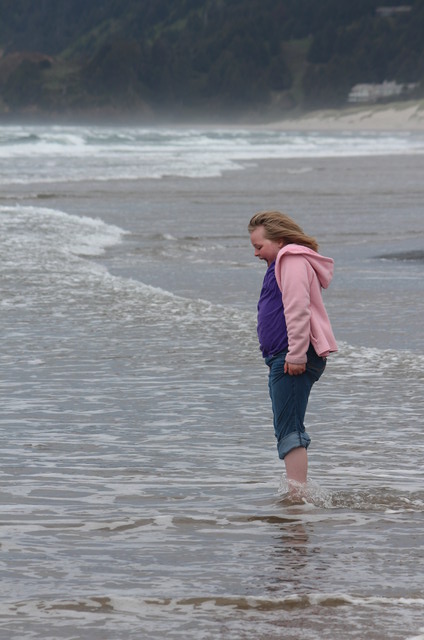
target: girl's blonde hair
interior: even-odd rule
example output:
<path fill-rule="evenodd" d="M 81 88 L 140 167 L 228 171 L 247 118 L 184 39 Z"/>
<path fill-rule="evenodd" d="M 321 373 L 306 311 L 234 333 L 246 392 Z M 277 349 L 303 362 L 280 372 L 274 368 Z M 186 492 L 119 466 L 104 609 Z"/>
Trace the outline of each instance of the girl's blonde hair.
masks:
<path fill-rule="evenodd" d="M 258 227 L 263 226 L 265 238 L 276 242 L 283 241 L 285 245 L 292 243 L 302 245 L 318 251 L 318 243 L 314 238 L 305 234 L 301 227 L 294 222 L 288 215 L 275 211 L 264 211 L 255 214 L 251 219 L 248 226 L 249 233 L 251 233 Z"/>

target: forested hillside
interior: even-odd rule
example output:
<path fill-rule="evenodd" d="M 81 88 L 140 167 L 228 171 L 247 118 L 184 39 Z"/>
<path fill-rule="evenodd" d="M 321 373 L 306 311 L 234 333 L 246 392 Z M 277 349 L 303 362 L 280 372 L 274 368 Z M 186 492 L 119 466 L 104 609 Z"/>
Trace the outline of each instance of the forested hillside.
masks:
<path fill-rule="evenodd" d="M 381 2 L 371 0 L 88 0 L 0 0 L 0 110 L 11 112 L 33 110 L 57 113 L 101 109 L 130 110 L 147 114 L 164 111 L 180 114 L 198 112 L 217 115 L 232 112 L 302 109 L 345 105 L 349 89 L 356 83 L 378 83 L 389 80 L 422 84 L 417 91 L 423 96 L 424 74 L 424 0 L 412 0 L 400 11 L 381 11 Z M 397 2 L 387 2 L 383 6 L 397 6 Z"/>

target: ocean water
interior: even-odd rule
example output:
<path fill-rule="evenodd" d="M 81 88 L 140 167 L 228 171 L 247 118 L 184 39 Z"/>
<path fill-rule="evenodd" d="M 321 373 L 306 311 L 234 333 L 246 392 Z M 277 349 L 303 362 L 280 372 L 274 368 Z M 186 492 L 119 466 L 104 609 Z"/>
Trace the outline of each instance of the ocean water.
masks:
<path fill-rule="evenodd" d="M 287 133 L 261 129 L 207 128 L 151 129 L 100 127 L 0 127 L 1 398 L 0 505 L 0 640 L 102 640 L 178 638 L 410 640 L 424 637 L 424 526 L 423 416 L 424 344 L 422 332 L 424 309 L 424 135 L 416 133 Z M 282 465 L 276 454 L 265 369 L 257 347 L 254 314 L 265 266 L 254 259 L 246 228 L 250 215 L 264 208 L 284 209 L 319 239 L 322 252 L 336 259 L 335 279 L 324 295 L 340 347 L 310 398 L 306 424 L 312 437 L 308 497 L 302 505 L 287 501 Z"/>

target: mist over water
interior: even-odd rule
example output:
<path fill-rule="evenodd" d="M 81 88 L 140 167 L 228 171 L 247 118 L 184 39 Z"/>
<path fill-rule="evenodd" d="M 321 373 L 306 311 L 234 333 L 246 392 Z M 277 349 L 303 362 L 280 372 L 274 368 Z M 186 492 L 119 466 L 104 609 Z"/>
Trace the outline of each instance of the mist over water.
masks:
<path fill-rule="evenodd" d="M 86 639 L 149 638 L 321 638 L 391 639 L 423 637 L 423 439 L 422 435 L 424 358 L 421 324 L 423 311 L 423 260 L 398 258 L 422 250 L 423 146 L 419 137 L 407 135 L 308 135 L 250 131 L 146 130 L 4 127 L 0 132 L 0 232 L 2 348 L 0 386 L 2 394 L 0 473 L 0 528 L 3 577 L 0 604 L 0 638 Z M 312 392 L 307 418 L 311 436 L 309 493 L 304 504 L 289 504 L 274 441 L 265 369 L 256 344 L 255 309 L 265 266 L 254 261 L 245 225 L 256 209 L 283 208 L 319 239 L 322 252 L 336 259 L 336 276 L 325 298 L 341 348 Z"/>

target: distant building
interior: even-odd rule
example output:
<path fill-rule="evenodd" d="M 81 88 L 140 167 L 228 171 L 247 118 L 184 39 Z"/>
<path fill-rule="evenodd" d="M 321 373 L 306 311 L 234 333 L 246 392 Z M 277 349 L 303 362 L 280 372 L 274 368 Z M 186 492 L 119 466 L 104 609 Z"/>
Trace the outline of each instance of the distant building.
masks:
<path fill-rule="evenodd" d="M 399 84 L 394 81 L 385 81 L 381 84 L 368 84 L 364 83 L 353 86 L 348 96 L 348 103 L 373 103 L 391 98 L 400 97 L 404 97 L 418 87 L 418 83 L 411 83 Z"/>
<path fill-rule="evenodd" d="M 388 7 L 384 6 L 378 7 L 376 10 L 377 15 L 381 17 L 389 17 L 393 15 L 397 15 L 401 14 L 408 13 L 412 10 L 412 6 L 408 5 L 400 5 L 398 6 Z"/>

